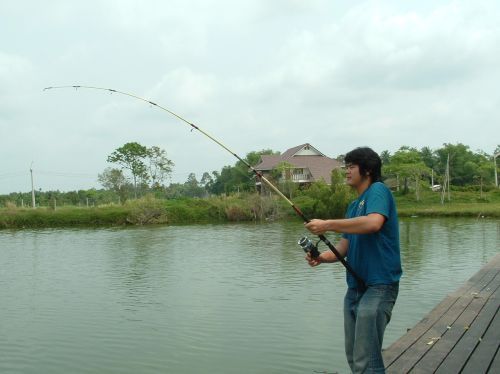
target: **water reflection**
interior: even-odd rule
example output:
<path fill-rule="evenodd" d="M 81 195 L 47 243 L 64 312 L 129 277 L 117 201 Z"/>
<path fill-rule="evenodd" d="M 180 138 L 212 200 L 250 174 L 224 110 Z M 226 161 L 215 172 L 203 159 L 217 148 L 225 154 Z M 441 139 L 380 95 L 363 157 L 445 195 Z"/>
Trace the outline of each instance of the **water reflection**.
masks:
<path fill-rule="evenodd" d="M 400 233 L 401 259 L 403 264 L 412 264 L 411 268 L 404 266 L 405 277 L 412 277 L 412 274 L 420 272 L 424 262 L 425 252 L 427 249 L 424 243 L 425 237 L 428 236 L 427 227 L 425 226 L 425 222 L 419 221 L 402 221 L 400 225 Z"/>
<path fill-rule="evenodd" d="M 91 230 L 0 231 L 0 351 L 0 372 L 27 373 L 105 372 L 136 373 L 176 372 L 305 373 L 316 371 L 347 372 L 343 351 L 342 302 L 345 289 L 345 273 L 340 264 L 309 269 L 296 240 L 306 233 L 301 223 L 295 220 L 289 223 L 187 226 Z M 389 344 L 412 326 L 447 294 L 458 287 L 499 250 L 500 222 L 489 220 L 407 218 L 401 221 L 400 228 L 404 274 L 399 299 L 387 331 L 385 345 Z"/>

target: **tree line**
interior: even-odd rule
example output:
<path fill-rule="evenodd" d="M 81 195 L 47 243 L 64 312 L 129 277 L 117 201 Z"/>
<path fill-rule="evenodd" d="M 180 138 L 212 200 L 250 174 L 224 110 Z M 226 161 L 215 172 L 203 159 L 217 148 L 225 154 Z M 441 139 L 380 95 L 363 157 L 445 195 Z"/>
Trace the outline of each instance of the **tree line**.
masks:
<path fill-rule="evenodd" d="M 103 172 L 98 175 L 98 180 L 105 189 L 113 191 L 123 200 L 148 193 L 153 193 L 159 197 L 166 198 L 197 197 L 205 197 L 211 195 L 229 194 L 235 192 L 246 192 L 255 190 L 255 183 L 252 174 L 244 163 L 238 160 L 233 166 L 224 166 L 220 171 L 204 172 L 199 180 L 194 172 L 189 174 L 186 181 L 182 183 L 166 183 L 173 170 L 174 162 L 167 158 L 165 150 L 155 146 L 149 148 L 133 141 L 118 148 L 108 156 L 107 161 L 115 166 L 106 168 Z M 247 153 L 245 158 L 246 162 L 253 166 L 259 163 L 261 155 L 270 154 L 279 154 L 269 149 Z"/>
<path fill-rule="evenodd" d="M 130 142 L 114 150 L 106 159 L 112 165 L 97 175 L 97 179 L 103 188 L 65 192 L 55 191 L 36 191 L 36 202 L 42 206 L 61 205 L 100 205 L 108 203 L 123 203 L 127 200 L 150 194 L 162 199 L 171 199 L 229 195 L 234 193 L 255 192 L 255 179 L 253 174 L 244 163 L 238 160 L 235 164 L 224 166 L 220 171 L 204 172 L 199 180 L 194 172 L 189 174 L 186 181 L 181 183 L 168 183 L 175 164 L 168 158 L 165 150 L 157 146 L 148 147 L 135 142 Z M 454 188 L 468 188 L 486 190 L 495 186 L 495 166 L 492 156 L 500 152 L 500 144 L 492 155 L 479 151 L 472 151 L 469 146 L 460 143 L 456 144 L 445 143 L 442 147 L 434 150 L 428 147 L 418 148 L 403 146 L 393 153 L 386 150 L 380 153 L 383 165 L 384 181 L 403 195 L 414 191 L 418 201 L 421 189 L 443 184 L 448 169 L 450 185 Z M 321 196 L 324 201 L 329 190 L 320 184 L 309 186 L 300 190 L 296 184 L 281 178 L 282 174 L 279 165 L 268 178 L 289 197 L 300 195 Z M 0 204 L 4 206 L 9 202 L 21 205 L 21 200 L 26 206 L 31 200 L 31 191 L 0 196 Z M 249 152 L 243 159 L 253 166 L 259 163 L 261 155 L 280 154 L 270 149 Z M 333 186 L 343 182 L 340 174 L 332 174 L 332 181 L 327 181 Z M 343 162 L 343 154 L 335 158 Z M 330 187 L 332 194 L 336 187 Z"/>
<path fill-rule="evenodd" d="M 419 150 L 413 147 L 403 146 L 393 154 L 387 151 L 381 152 L 381 156 L 385 178 L 396 178 L 396 187 L 401 189 L 404 194 L 409 192 L 411 182 L 418 201 L 420 188 L 442 186 L 447 183 L 456 187 L 477 187 L 486 189 L 496 185 L 495 177 L 496 161 L 493 156 L 481 151 L 474 152 L 467 146 L 461 143 L 455 144 L 445 143 L 441 148 L 433 150 L 428 147 L 424 147 Z M 500 150 L 500 144 L 493 153 L 498 154 Z"/>

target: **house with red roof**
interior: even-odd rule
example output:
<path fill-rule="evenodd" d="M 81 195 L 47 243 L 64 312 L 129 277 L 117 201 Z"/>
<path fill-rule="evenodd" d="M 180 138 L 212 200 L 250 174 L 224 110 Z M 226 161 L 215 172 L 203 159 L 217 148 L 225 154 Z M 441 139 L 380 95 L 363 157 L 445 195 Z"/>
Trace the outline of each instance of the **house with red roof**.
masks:
<path fill-rule="evenodd" d="M 332 170 L 341 168 L 343 164 L 337 160 L 329 157 L 324 154 L 310 144 L 306 143 L 289 149 L 279 155 L 262 155 L 260 163 L 253 167 L 265 177 L 270 174 L 272 170 L 278 167 L 282 168 L 281 178 L 280 181 L 287 180 L 302 185 L 309 184 L 313 182 L 322 180 L 328 184 L 331 184 L 331 174 Z M 259 190 L 261 186 L 261 182 L 257 177 L 256 184 Z"/>

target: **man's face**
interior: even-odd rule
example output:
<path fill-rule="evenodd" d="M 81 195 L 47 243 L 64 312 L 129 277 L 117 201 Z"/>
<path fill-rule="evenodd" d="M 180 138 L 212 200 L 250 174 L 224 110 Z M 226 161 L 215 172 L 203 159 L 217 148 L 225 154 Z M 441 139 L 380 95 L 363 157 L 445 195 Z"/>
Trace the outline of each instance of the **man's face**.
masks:
<path fill-rule="evenodd" d="M 351 164 L 347 164 L 346 167 L 346 183 L 350 186 L 355 187 L 359 186 L 364 179 L 360 174 L 359 167 L 358 165 Z"/>

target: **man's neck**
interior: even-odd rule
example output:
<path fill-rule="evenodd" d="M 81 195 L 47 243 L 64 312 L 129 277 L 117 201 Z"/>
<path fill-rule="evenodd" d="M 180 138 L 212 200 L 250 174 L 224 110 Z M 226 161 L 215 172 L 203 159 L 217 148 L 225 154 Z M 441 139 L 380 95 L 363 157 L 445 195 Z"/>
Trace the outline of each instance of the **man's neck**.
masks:
<path fill-rule="evenodd" d="M 360 196 L 361 196 L 363 192 L 364 192 L 369 188 L 372 183 L 372 181 L 370 177 L 365 177 L 362 181 L 356 188 L 359 197 Z"/>

